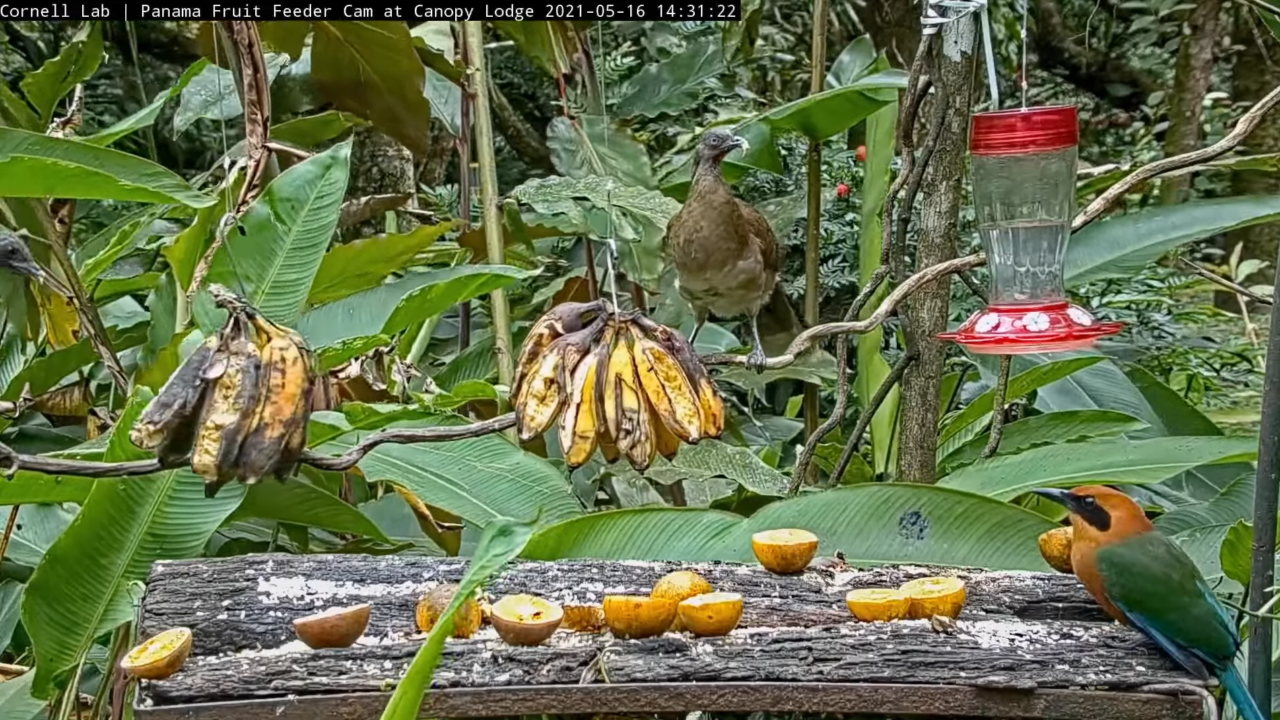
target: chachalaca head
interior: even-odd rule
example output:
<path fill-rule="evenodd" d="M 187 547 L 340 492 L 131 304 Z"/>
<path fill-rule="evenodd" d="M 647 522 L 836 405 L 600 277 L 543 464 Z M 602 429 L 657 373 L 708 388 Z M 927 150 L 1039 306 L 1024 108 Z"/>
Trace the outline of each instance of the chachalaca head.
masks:
<path fill-rule="evenodd" d="M 44 284 L 56 292 L 70 298 L 70 291 L 39 265 L 30 252 L 25 242 L 16 234 L 0 228 L 0 267 L 8 269 L 18 274 L 35 280 Z"/>
<path fill-rule="evenodd" d="M 744 138 L 733 134 L 721 128 L 713 128 L 704 133 L 700 142 L 696 155 L 696 164 L 701 166 L 709 163 L 716 168 L 727 154 L 738 148 L 749 149 L 748 141 Z"/>

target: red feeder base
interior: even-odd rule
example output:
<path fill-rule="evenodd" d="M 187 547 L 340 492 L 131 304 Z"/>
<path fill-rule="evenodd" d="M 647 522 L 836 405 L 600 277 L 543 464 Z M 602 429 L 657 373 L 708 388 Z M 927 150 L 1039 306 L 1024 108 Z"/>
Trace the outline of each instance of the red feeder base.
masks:
<path fill-rule="evenodd" d="M 941 333 L 937 337 L 963 344 L 973 353 L 1007 355 L 1058 352 L 1090 348 L 1096 339 L 1120 333 L 1125 323 L 1115 322 L 1100 322 L 1084 308 L 1065 302 L 1038 305 L 990 306 L 974 315 L 954 332 Z"/>

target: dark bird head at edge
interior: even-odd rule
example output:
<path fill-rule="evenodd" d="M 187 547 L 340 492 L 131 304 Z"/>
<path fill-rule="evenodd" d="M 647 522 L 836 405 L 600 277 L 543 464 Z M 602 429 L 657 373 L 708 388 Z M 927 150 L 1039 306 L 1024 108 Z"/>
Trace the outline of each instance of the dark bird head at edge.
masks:
<path fill-rule="evenodd" d="M 39 265 L 31 254 L 25 242 L 17 235 L 0 229 L 0 267 L 8 269 L 18 274 L 43 283 L 55 292 L 70 298 L 70 291 Z"/>
<path fill-rule="evenodd" d="M 1113 488 L 1099 485 L 1087 485 L 1068 490 L 1057 488 L 1037 488 L 1029 491 L 1067 507 L 1075 533 L 1084 533 L 1088 535 L 1109 536 L 1114 540 L 1151 530 L 1152 526 L 1141 506 L 1126 494 Z"/>
<path fill-rule="evenodd" d="M 715 167 L 732 151 L 740 148 L 744 150 L 749 150 L 749 143 L 745 138 L 733 134 L 721 128 L 714 128 L 705 132 L 702 137 L 696 155 L 696 162 L 698 166 L 708 165 Z"/>

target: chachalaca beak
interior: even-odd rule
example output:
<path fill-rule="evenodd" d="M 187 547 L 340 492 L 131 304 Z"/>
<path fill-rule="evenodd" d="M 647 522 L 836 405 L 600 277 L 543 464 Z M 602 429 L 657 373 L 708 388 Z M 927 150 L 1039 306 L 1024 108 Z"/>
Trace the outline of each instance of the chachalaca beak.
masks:
<path fill-rule="evenodd" d="M 745 137 L 735 135 L 733 138 L 732 143 L 734 147 L 742 149 L 744 153 L 750 151 L 750 145 L 748 141 Z"/>
<path fill-rule="evenodd" d="M 1075 511 L 1077 507 L 1077 496 L 1067 490 L 1056 488 L 1037 488 L 1029 491 L 1030 492 L 1065 506 L 1068 510 Z"/>

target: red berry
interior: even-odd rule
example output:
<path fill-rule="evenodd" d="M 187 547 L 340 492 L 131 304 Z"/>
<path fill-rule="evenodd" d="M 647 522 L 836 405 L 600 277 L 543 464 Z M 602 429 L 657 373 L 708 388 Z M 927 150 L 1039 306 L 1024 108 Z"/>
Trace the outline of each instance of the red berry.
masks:
<path fill-rule="evenodd" d="M 836 191 L 837 197 L 842 198 L 846 198 L 849 194 L 850 189 L 848 185 L 844 183 L 837 184 Z"/>
<path fill-rule="evenodd" d="M 860 145 L 856 151 L 856 157 L 857 161 L 864 162 L 867 156 L 867 150 L 865 145 Z"/>

